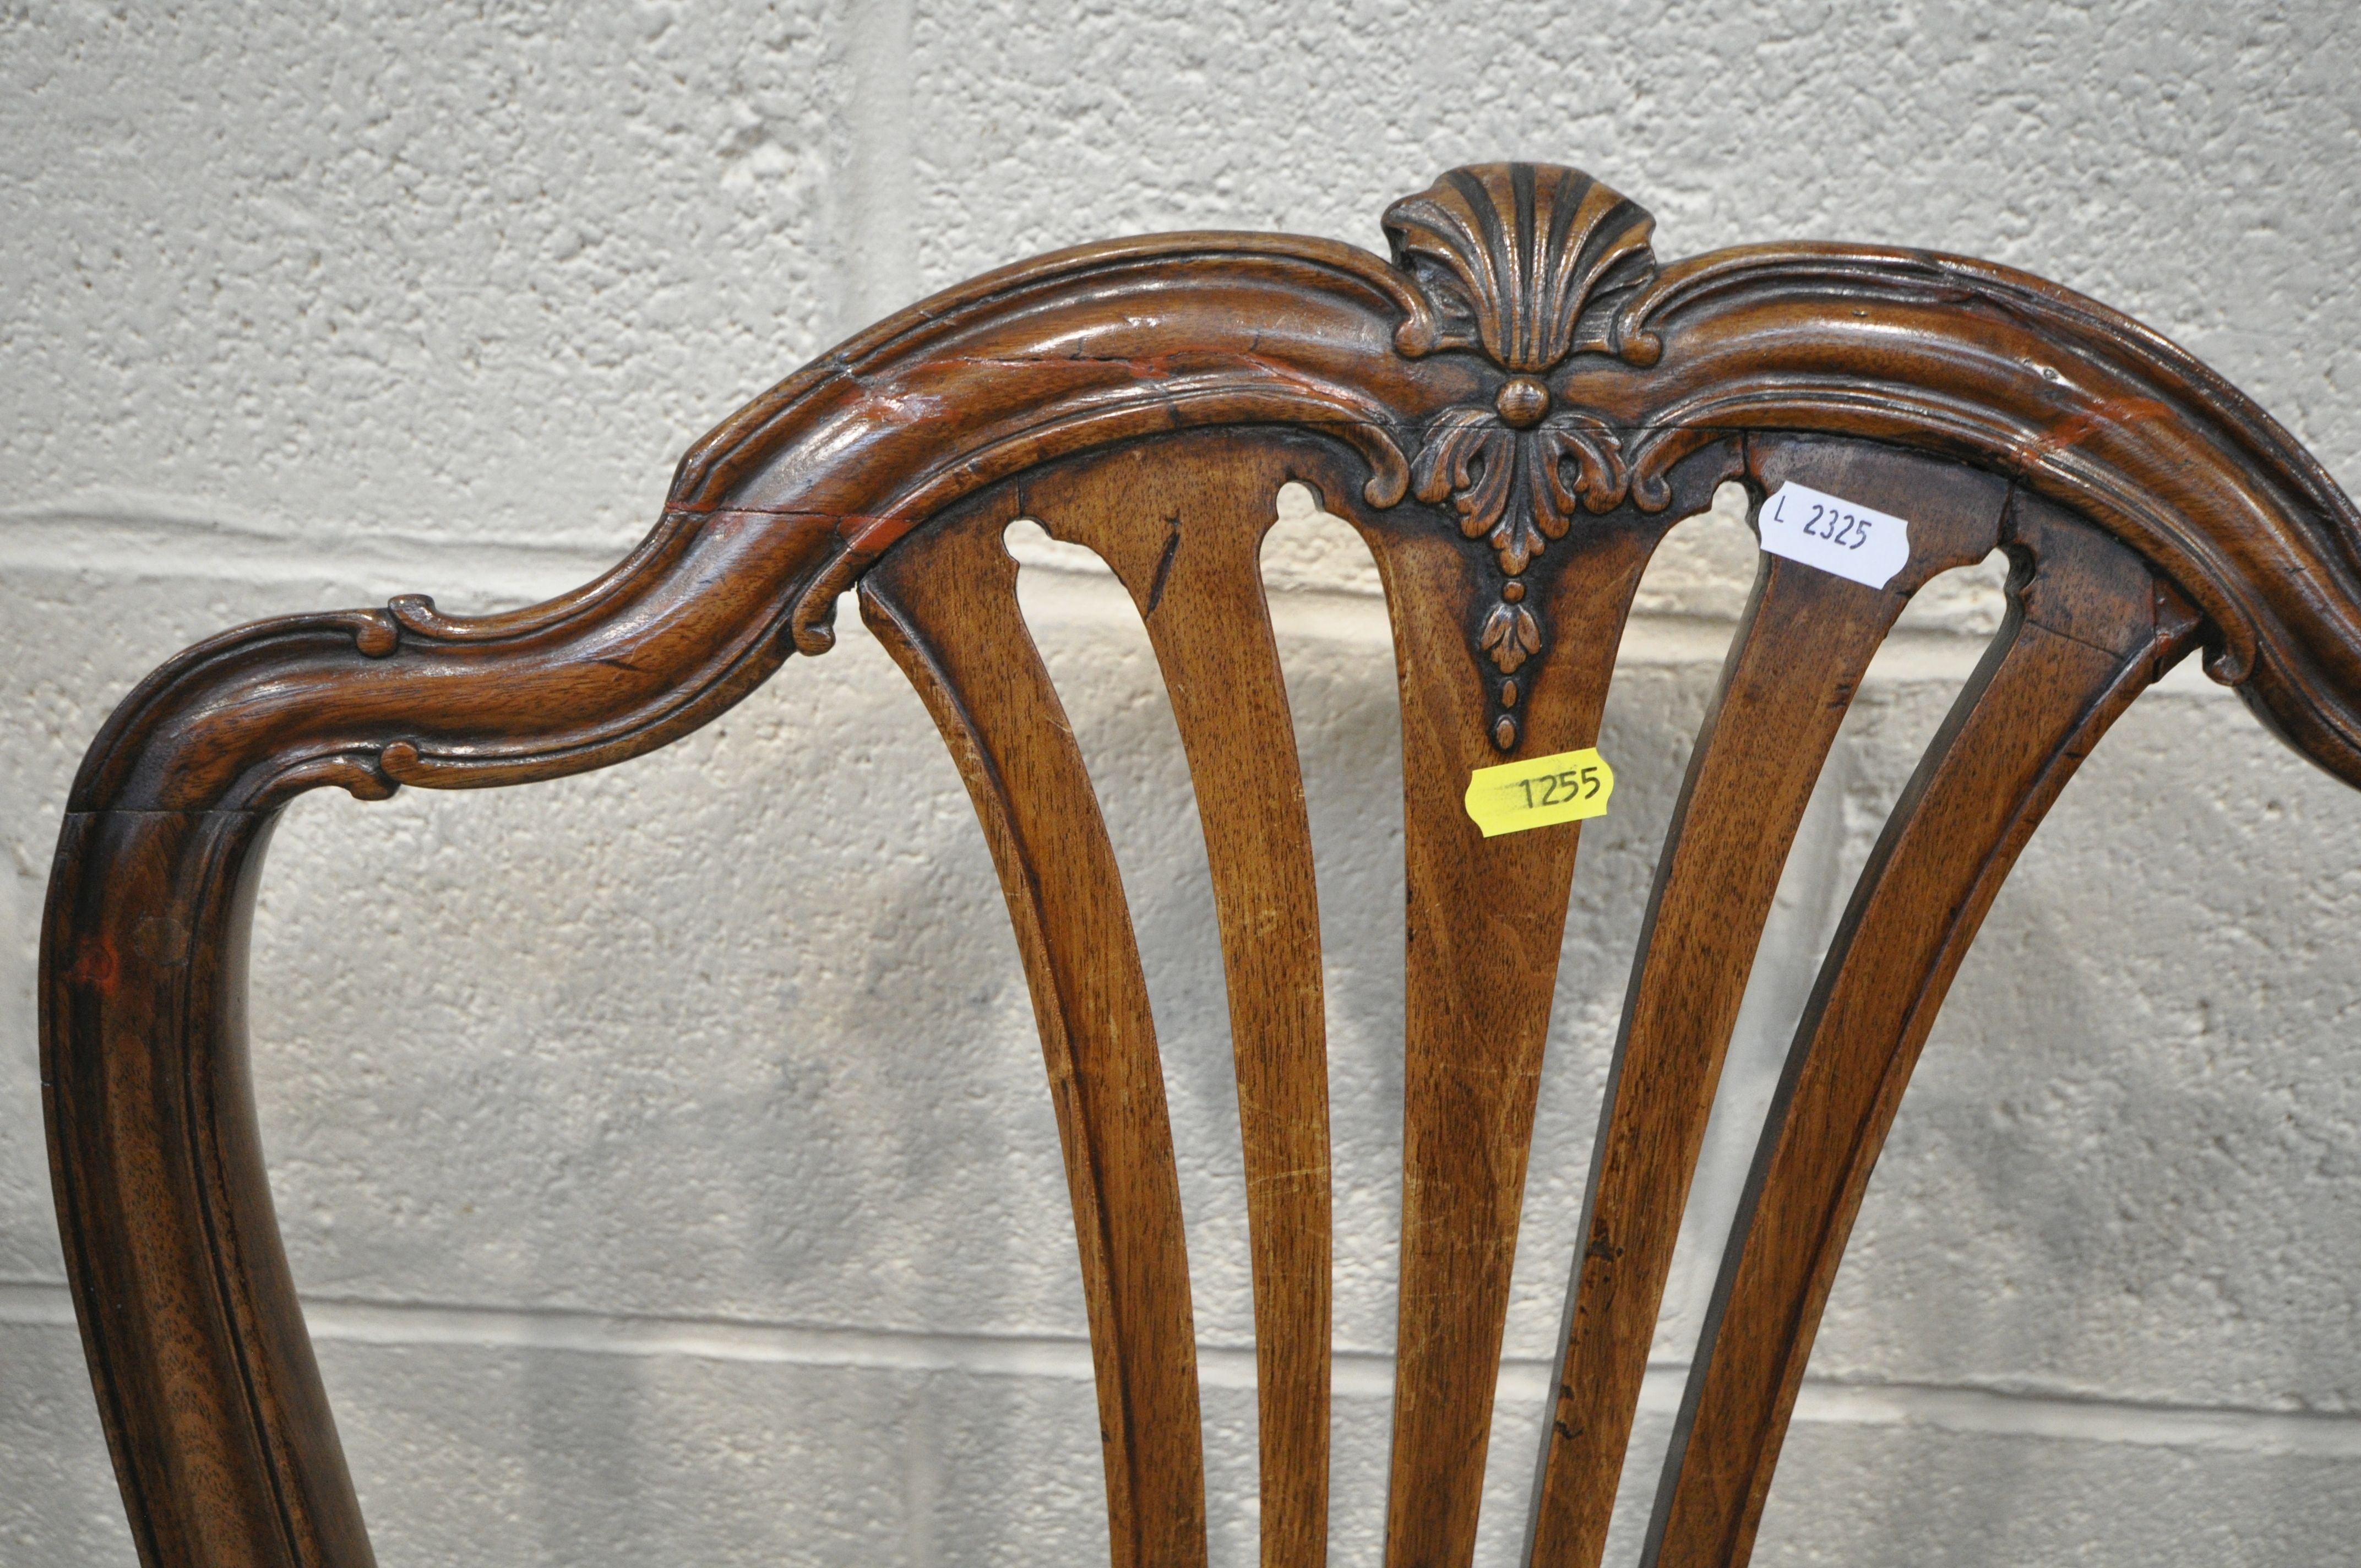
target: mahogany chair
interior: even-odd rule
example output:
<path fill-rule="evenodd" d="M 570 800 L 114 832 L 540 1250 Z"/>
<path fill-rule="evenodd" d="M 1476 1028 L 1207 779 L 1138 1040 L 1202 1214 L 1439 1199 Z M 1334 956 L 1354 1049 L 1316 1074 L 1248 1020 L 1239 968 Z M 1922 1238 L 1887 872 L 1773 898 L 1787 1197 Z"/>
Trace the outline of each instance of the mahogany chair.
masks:
<path fill-rule="evenodd" d="M 300 791 L 501 786 L 621 762 L 709 722 L 796 654 L 823 655 L 845 591 L 924 697 L 971 788 L 1022 950 L 1064 1148 L 1088 1306 L 1116 1568 L 1202 1563 L 1205 1511 L 1189 1279 L 1158 1050 L 1123 889 L 1084 765 L 1017 608 L 1003 528 L 1022 515 L 1101 554 L 1135 599 L 1172 696 L 1211 859 L 1235 1049 L 1255 1288 L 1264 1563 L 1309 1568 L 1326 1555 L 1331 1236 L 1322 958 L 1298 758 L 1257 563 L 1278 488 L 1300 480 L 1363 533 L 1381 569 L 1400 667 L 1407 849 L 1407 1059 L 1398 1373 L 1386 1553 L 1390 1568 L 1461 1568 L 1471 1556 L 1535 1100 L 1579 824 L 1484 837 L 1462 805 L 1473 770 L 1591 746 L 1633 588 L 1664 532 L 1732 479 L 1761 498 L 1792 481 L 1908 521 L 1908 559 L 1882 589 L 1768 553 L 1691 761 L 1650 905 L 1601 1122 L 1530 1535 L 1534 1564 L 1588 1568 L 1599 1559 L 1679 1220 L 1755 946 L 1807 795 L 1868 663 L 1916 587 L 1999 548 L 2013 561 L 2008 618 L 1892 813 L 1803 1014 L 1712 1301 L 1645 1544 L 1652 1564 L 1743 1563 L 1850 1224 L 1935 1013 L 2004 875 L 2079 762 L 2136 696 L 2192 650 L 2291 746 L 2361 784 L 2361 516 L 2279 424 L 2188 355 L 2117 313 L 2002 266 L 1910 250 L 1784 243 L 1659 264 L 1643 210 L 1574 170 L 1506 163 L 1456 170 L 1386 212 L 1390 260 L 1332 241 L 1245 233 L 1148 236 L 1077 248 L 994 272 L 888 319 L 761 396 L 687 453 L 654 532 L 606 576 L 549 604 L 475 620 L 423 599 L 247 625 L 186 651 L 139 685 L 93 741 L 71 795 L 43 931 L 41 1008 L 55 1194 L 89 1365 L 137 1547 L 148 1568 L 355 1568 L 372 1560 L 272 1213 L 247 1075 L 242 1003 L 248 913 L 272 820 Z"/>

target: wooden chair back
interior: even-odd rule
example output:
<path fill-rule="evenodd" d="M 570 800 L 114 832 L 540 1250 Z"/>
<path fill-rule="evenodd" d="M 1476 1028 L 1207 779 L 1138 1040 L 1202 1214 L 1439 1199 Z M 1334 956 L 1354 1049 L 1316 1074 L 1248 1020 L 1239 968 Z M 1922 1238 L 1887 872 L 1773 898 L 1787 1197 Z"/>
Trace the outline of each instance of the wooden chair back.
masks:
<path fill-rule="evenodd" d="M 1660 265 L 1644 211 L 1576 170 L 1510 163 L 1456 170 L 1386 213 L 1390 258 L 1327 241 L 1245 234 L 1156 236 L 1072 249 L 985 276 L 882 323 L 757 399 L 689 452 L 648 540 L 589 587 L 514 614 L 446 617 L 427 599 L 246 626 L 186 652 L 138 685 L 97 736 L 72 791 L 44 927 L 41 1009 L 56 1197 L 93 1381 L 142 1560 L 153 1568 L 356 1568 L 371 1558 L 273 1219 L 247 1074 L 242 1012 L 247 916 L 273 816 L 299 791 L 500 786 L 620 762 L 711 720 L 796 654 L 824 654 L 845 590 L 921 695 L 960 765 L 999 872 L 1030 988 L 1069 1176 L 1093 1353 L 1116 1568 L 1183 1568 L 1206 1557 L 1197 1370 L 1180 1198 L 1154 1027 L 1123 886 L 1081 751 L 1019 611 L 1003 531 L 1021 516 L 1098 554 L 1135 600 L 1172 698 L 1209 852 L 1235 1046 L 1253 1266 L 1264 1564 L 1312 1568 L 1326 1559 L 1331 1304 L 1330 1143 L 1320 927 L 1298 756 L 1257 562 L 1279 487 L 1301 482 L 1365 537 L 1381 571 L 1400 672 L 1405 806 L 1407 1016 L 1398 1372 L 1386 1552 L 1389 1568 L 1463 1568 L 1473 1548 L 1531 1135 L 1580 823 L 1485 836 L 1465 804 L 1472 774 L 1591 747 L 1635 587 L 1665 530 L 1735 479 L 1757 503 L 1793 484 L 1908 527 L 1883 586 L 1768 553 L 1691 759 L 1640 942 L 1600 1124 L 1529 1541 L 1535 1568 L 1591 1568 L 1601 1553 L 1678 1226 L 1758 938 L 1814 782 L 1868 665 L 1913 592 L 1940 572 L 2007 552 L 2009 615 L 1884 828 L 1805 1008 L 1715 1290 L 1644 1548 L 1652 1565 L 1743 1563 L 1850 1224 L 1943 994 L 2013 861 L 2081 761 L 2135 697 L 2192 650 L 2290 742 L 2347 781 L 2361 782 L 2361 517 L 2282 428 L 2184 353 L 2103 306 L 2000 266 L 1917 252 L 1814 243 L 1744 247 Z"/>

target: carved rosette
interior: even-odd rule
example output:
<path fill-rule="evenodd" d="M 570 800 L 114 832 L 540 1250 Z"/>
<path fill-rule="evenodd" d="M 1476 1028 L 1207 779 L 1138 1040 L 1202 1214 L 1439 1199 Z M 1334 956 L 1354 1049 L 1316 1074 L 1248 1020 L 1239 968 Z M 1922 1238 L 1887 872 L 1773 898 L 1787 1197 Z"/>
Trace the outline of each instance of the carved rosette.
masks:
<path fill-rule="evenodd" d="M 1546 649 L 1549 634 L 1529 597 L 1524 573 L 1550 543 L 1564 539 L 1581 515 L 1612 510 L 1630 494 L 1631 476 L 1621 439 L 1605 421 L 1585 411 L 1555 406 L 1547 376 L 1571 356 L 1590 352 L 1643 358 L 1625 349 L 1618 307 L 1654 276 L 1651 217 L 1637 205 L 1577 170 L 1511 162 L 1455 170 L 1424 192 L 1393 203 L 1383 218 L 1397 266 L 1407 272 L 1429 305 L 1431 320 L 1406 323 L 1397 344 L 1409 356 L 1454 349 L 1477 352 L 1506 374 L 1491 403 L 1448 408 L 1431 421 L 1411 468 L 1411 490 L 1422 502 L 1450 505 L 1463 536 L 1490 548 L 1502 576 L 1498 598 L 1474 632 L 1476 651 L 1498 671 L 1493 740 L 1505 752 L 1518 740 L 1519 670 Z"/>

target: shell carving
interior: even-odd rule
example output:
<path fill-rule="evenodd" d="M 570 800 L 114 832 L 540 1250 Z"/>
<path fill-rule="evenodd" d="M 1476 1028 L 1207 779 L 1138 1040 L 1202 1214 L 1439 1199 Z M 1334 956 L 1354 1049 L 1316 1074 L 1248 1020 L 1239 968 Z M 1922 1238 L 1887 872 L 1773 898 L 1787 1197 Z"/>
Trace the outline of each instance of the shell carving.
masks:
<path fill-rule="evenodd" d="M 1621 353 L 1613 306 L 1653 274 L 1653 218 L 1642 208 L 1577 170 L 1510 162 L 1454 170 L 1425 192 L 1393 203 L 1381 219 L 1397 264 L 1411 274 L 1430 303 L 1435 321 L 1409 326 L 1398 345 L 1413 357 L 1439 349 L 1475 348 L 1511 373 L 1543 374 L 1574 351 Z"/>
<path fill-rule="evenodd" d="M 1409 356 L 1453 349 L 1477 351 L 1508 374 L 1491 404 L 1448 408 L 1431 422 L 1411 468 L 1411 491 L 1421 501 L 1451 506 L 1463 536 L 1489 545 L 1504 577 L 1499 598 L 1473 634 L 1477 648 L 1499 670 L 1500 713 L 1492 734 L 1504 751 L 1516 744 L 1514 674 L 1545 646 L 1544 630 L 1519 578 L 1550 542 L 1565 538 L 1577 515 L 1612 510 L 1630 492 L 1630 475 L 1620 439 L 1605 422 L 1581 410 L 1554 409 L 1546 375 L 1574 353 L 1624 354 L 1617 306 L 1653 276 L 1653 220 L 1644 210 L 1577 170 L 1511 162 L 1453 170 L 1424 192 L 1396 202 L 1383 216 L 1396 264 L 1411 276 L 1429 307 L 1428 317 L 1404 321 L 1396 345 Z"/>

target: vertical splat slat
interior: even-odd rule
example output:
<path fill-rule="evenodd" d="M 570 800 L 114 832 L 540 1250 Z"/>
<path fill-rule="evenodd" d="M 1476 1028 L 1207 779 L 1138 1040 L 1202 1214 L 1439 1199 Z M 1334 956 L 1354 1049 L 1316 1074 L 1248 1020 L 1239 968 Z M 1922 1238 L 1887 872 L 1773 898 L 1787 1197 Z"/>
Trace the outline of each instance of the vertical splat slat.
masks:
<path fill-rule="evenodd" d="M 1471 771 L 1504 760 L 1488 731 L 1490 669 L 1470 656 L 1469 621 L 1488 563 L 1473 559 L 1444 527 L 1419 518 L 1367 529 L 1385 581 L 1401 684 L 1407 901 L 1404 1162 L 1397 1376 L 1386 1559 L 1389 1568 L 1463 1568 L 1472 1558 L 1538 1085 L 1579 828 L 1569 823 L 1486 839 L 1465 812 L 1463 798 Z M 1520 756 L 1539 756 L 1593 745 L 1622 627 L 1642 567 L 1665 526 L 1703 506 L 1735 458 L 1719 447 L 1692 458 L 1675 476 L 1675 505 L 1651 517 L 1628 509 L 1582 521 L 1531 575 L 1550 642 L 1537 663 L 1523 666 Z"/>
<path fill-rule="evenodd" d="M 1122 451 L 1099 463 L 1054 471 L 1026 489 L 1021 504 L 1056 537 L 1091 546 L 1114 568 L 1139 608 L 1168 687 L 1191 770 L 1216 904 L 1236 1069 L 1253 1268 L 1259 1420 L 1262 1560 L 1267 1568 L 1317 1568 L 1326 1561 L 1331 1315 L 1331 1185 L 1321 945 L 1310 836 L 1291 721 L 1260 581 L 1259 554 L 1279 488 L 1296 473 L 1327 467 L 1317 447 L 1200 435 Z"/>
<path fill-rule="evenodd" d="M 1767 554 L 1693 755 L 1647 912 L 1594 1151 L 1580 1255 L 1574 1263 L 1554 1418 L 1545 1434 L 1529 1556 L 1537 1568 L 1595 1568 L 1602 1552 L 1664 1288 L 1723 1060 L 1781 870 L 1829 746 L 1872 658 L 1911 595 L 1939 572 L 1981 560 L 1996 546 L 2008 485 L 1996 477 L 1883 447 L 1812 439 L 1759 438 L 1749 443 L 1751 474 L 1764 495 L 1790 479 L 1911 520 L 1911 560 L 1883 590 Z"/>
<path fill-rule="evenodd" d="M 1746 1562 L 1823 1307 L 1874 1162 L 1944 994 L 2003 881 L 2044 814 L 2107 727 L 2193 641 L 2193 620 L 2144 563 L 2092 529 L 2021 494 L 2012 507 L 2015 544 L 2036 563 L 2012 585 L 2011 620 L 1963 692 L 1892 816 L 1854 894 L 1801 1023 L 1733 1231 L 1661 1486 L 1643 1563 L 1685 1568 L 1734 1568 Z"/>
<path fill-rule="evenodd" d="M 942 519 L 896 550 L 862 582 L 862 615 L 911 679 L 940 728 L 967 784 L 997 868 L 1029 984 L 1069 1174 L 1096 1374 L 1115 1568 L 1163 1568 L 1205 1562 L 1204 1491 L 1193 1333 L 1177 1173 L 1148 1000 L 1124 891 L 1096 800 L 1068 721 L 1016 607 L 1016 569 L 999 537 L 1015 514 L 1005 499 L 990 499 Z"/>

